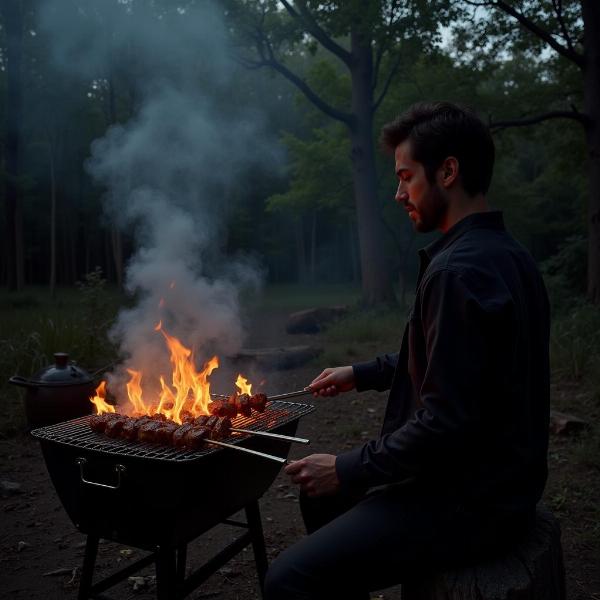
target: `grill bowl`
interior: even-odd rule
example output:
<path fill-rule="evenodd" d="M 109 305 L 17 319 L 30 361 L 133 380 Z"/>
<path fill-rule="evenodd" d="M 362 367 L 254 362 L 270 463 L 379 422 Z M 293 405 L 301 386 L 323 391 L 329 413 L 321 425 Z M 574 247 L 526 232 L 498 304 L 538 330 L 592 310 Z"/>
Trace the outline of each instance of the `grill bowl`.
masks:
<path fill-rule="evenodd" d="M 33 430 L 32 435 L 40 441 L 47 468 L 58 495 L 72 521 L 81 532 L 152 550 L 157 545 L 174 547 L 197 537 L 253 500 L 260 498 L 272 483 L 281 468 L 280 463 L 228 449 L 212 448 L 199 451 L 188 451 L 150 444 L 111 439 L 91 431 L 88 424 L 89 417 L 82 417 L 61 424 Z M 249 418 L 237 417 L 233 426 L 290 435 L 295 434 L 300 417 L 315 409 L 311 405 L 283 402 L 271 402 L 264 413 Z M 290 442 L 235 434 L 223 441 L 287 458 Z M 103 487 L 83 482 L 84 479 L 112 487 Z"/>

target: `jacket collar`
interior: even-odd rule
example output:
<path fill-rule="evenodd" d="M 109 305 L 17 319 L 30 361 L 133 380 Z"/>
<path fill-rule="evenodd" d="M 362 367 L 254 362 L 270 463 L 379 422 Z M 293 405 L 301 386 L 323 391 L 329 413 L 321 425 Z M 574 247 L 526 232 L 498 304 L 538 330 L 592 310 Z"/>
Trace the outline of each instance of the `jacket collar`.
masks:
<path fill-rule="evenodd" d="M 468 231 L 479 228 L 495 230 L 505 230 L 502 211 L 487 211 L 483 212 L 474 213 L 465 217 L 452 226 L 445 234 L 419 251 L 420 259 L 426 259 L 429 263 L 439 253 Z"/>

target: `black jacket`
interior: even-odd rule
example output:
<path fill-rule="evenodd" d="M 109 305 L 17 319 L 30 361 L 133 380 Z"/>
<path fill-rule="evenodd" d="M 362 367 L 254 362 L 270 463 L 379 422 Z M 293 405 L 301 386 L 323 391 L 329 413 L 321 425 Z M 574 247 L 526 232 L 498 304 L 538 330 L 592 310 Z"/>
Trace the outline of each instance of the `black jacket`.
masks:
<path fill-rule="evenodd" d="M 460 221 L 438 240 L 419 252 L 421 263 L 414 306 L 405 329 L 399 354 L 379 356 L 375 361 L 353 365 L 357 390 L 390 390 L 381 438 L 338 456 L 335 466 L 342 485 L 368 487 L 400 482 L 469 507 L 514 511 L 530 510 L 540 498 L 546 480 L 549 407 L 549 307 L 543 281 L 529 253 L 506 232 L 500 211 L 473 214 Z"/>

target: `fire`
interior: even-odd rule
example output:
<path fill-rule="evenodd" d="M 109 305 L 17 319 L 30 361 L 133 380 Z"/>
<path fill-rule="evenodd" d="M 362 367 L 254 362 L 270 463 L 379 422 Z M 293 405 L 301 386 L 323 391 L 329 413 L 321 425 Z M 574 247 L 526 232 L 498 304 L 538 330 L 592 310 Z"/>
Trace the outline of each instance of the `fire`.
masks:
<path fill-rule="evenodd" d="M 127 398 L 130 405 L 129 410 L 123 411 L 138 415 L 151 415 L 159 413 L 180 424 L 186 414 L 196 416 L 209 414 L 208 406 L 211 401 L 209 376 L 219 365 L 218 357 L 214 356 L 204 364 L 202 370 L 197 371 L 192 350 L 188 348 L 177 338 L 168 334 L 160 321 L 154 329 L 163 336 L 170 353 L 170 360 L 172 371 L 169 382 L 164 375 L 158 375 L 159 391 L 152 402 L 144 398 L 143 379 L 149 377 L 140 370 L 127 369 L 130 378 L 126 385 Z M 91 401 L 96 405 L 98 414 L 105 412 L 115 412 L 115 408 L 104 401 L 106 394 L 106 384 L 104 380 L 96 391 L 96 395 Z M 239 373 L 235 384 L 242 393 L 251 394 L 252 385 Z"/>
<path fill-rule="evenodd" d="M 115 413 L 115 407 L 105 401 L 106 397 L 106 381 L 102 381 L 96 389 L 96 395 L 89 400 L 96 406 L 97 412 L 99 414 L 110 412 Z"/>
<path fill-rule="evenodd" d="M 251 391 L 252 385 L 241 375 L 239 373 L 235 384 L 239 389 L 241 394 L 246 394 L 251 395 Z"/>

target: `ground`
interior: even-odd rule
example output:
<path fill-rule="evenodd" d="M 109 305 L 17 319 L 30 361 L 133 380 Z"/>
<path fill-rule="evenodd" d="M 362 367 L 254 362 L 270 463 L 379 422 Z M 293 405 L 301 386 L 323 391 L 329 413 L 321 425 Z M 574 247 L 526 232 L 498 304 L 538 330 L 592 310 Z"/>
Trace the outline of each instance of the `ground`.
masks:
<path fill-rule="evenodd" d="M 20 484 L 18 493 L 7 491 L 0 501 L 0 598 L 46 600 L 76 598 L 79 575 L 83 559 L 85 536 L 77 531 L 67 516 L 48 477 L 38 443 L 26 433 L 0 441 L 0 480 Z M 580 464 L 574 469 L 572 458 L 583 445 L 579 438 L 553 435 L 551 439 L 549 480 L 544 500 L 561 521 L 569 600 L 600 599 L 600 548 L 598 544 L 598 493 L 600 486 L 597 466 Z M 301 420 L 297 434 L 311 439 L 311 447 L 293 446 L 290 457 L 297 458 L 311 452 L 334 452 L 349 448 L 376 435 L 379 429 L 385 404 L 385 395 L 376 393 L 350 393 L 342 398 L 315 400 L 309 397 L 298 400 L 317 404 L 317 410 Z M 297 501 L 298 491 L 282 472 L 260 502 L 269 560 L 304 534 Z M 188 597 L 197 599 L 248 600 L 260 597 L 251 549 L 247 549 Z M 285 312 L 270 311 L 254 317 L 252 338 L 254 347 L 323 343 L 322 336 L 288 336 L 284 330 Z M 267 388 L 274 394 L 302 388 L 319 372 L 321 365 L 315 361 L 297 368 L 265 373 Z M 105 541 L 101 544 L 97 564 L 96 577 L 102 577 L 144 554 L 141 550 Z M 189 566 L 198 566 L 236 534 L 231 526 L 220 525 L 190 545 Z M 142 600 L 154 598 L 153 568 L 140 572 L 139 589 L 134 589 L 135 581 L 125 582 L 114 588 L 110 595 L 119 600 L 133 598 Z M 399 600 L 399 587 L 371 595 L 389 600 Z M 554 395 L 577 394 L 577 388 L 553 390 Z"/>

